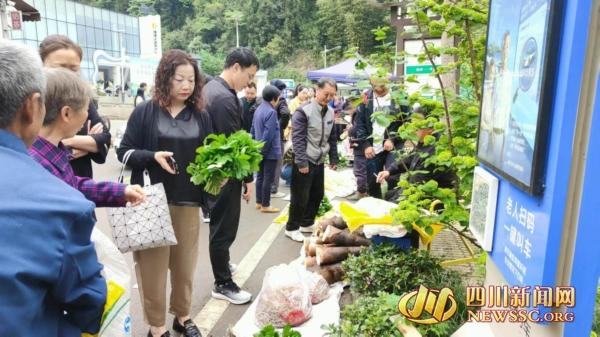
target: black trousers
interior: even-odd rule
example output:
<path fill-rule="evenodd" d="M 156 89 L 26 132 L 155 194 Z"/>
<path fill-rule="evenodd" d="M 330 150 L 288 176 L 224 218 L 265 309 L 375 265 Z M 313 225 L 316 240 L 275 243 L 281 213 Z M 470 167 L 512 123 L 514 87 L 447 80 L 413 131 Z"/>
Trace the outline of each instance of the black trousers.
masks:
<path fill-rule="evenodd" d="M 230 180 L 222 189 L 215 202 L 211 210 L 209 230 L 209 252 L 216 285 L 231 280 L 231 273 L 229 267 L 230 255 L 229 250 L 236 237 L 239 225 L 241 206 L 242 181 Z"/>
<path fill-rule="evenodd" d="M 390 167 L 390 165 L 395 161 L 395 157 L 393 152 L 382 151 L 373 158 L 367 160 L 367 179 L 368 191 L 369 195 L 376 198 L 383 199 L 381 192 L 381 185 L 376 181 L 376 177 L 378 173 Z"/>
<path fill-rule="evenodd" d="M 266 207 L 270 207 L 271 192 L 271 188 L 276 175 L 276 170 L 277 166 L 279 160 L 263 159 L 260 164 L 260 169 L 257 174 L 256 181 L 256 203 Z"/>
<path fill-rule="evenodd" d="M 316 165 L 309 163 L 309 172 L 305 174 L 300 173 L 298 166 L 294 163 L 292 169 L 291 192 L 291 198 L 289 212 L 289 218 L 285 229 L 289 231 L 297 230 L 301 226 L 305 227 L 313 225 L 320 204 L 324 195 L 324 164 Z"/>

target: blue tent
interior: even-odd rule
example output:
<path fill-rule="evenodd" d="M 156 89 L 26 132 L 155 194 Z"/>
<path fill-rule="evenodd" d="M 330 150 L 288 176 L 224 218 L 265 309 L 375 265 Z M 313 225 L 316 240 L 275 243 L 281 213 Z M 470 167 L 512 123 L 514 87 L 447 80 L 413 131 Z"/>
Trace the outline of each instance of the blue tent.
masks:
<path fill-rule="evenodd" d="M 365 80 L 369 78 L 370 74 L 374 74 L 376 72 L 375 68 L 369 66 L 364 70 L 357 70 L 354 65 L 360 60 L 356 58 L 352 58 L 326 68 L 315 70 L 307 71 L 307 78 L 310 80 L 317 81 L 323 77 L 330 77 L 340 83 L 355 83 L 360 80 Z"/>

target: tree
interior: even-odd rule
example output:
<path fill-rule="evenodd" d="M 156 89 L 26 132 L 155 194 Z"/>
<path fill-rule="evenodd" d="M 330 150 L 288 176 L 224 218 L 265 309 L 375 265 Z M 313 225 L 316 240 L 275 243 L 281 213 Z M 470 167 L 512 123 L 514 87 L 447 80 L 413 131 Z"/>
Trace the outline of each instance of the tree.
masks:
<path fill-rule="evenodd" d="M 156 10 L 154 8 L 155 0 L 129 0 L 129 6 L 127 10 L 128 14 L 132 16 L 137 16 L 152 15 L 156 14 Z"/>
<path fill-rule="evenodd" d="M 455 2 L 435 0 L 415 0 L 408 14 L 416 24 L 417 32 L 416 37 L 421 40 L 424 52 L 417 57 L 422 62 L 430 62 L 434 69 L 432 74 L 436 79 L 440 87 L 434 99 L 424 98 L 418 91 L 408 98 L 409 106 L 419 102 L 422 111 L 427 112 L 425 117 L 416 116 L 402 125 L 398 131 L 398 136 L 414 144 L 418 141 L 417 130 L 429 128 L 433 130 L 433 134 L 424 138 L 425 145 L 435 145 L 435 152 L 431 155 L 422 154 L 428 171 L 450 171 L 454 173 L 454 188 L 440 188 L 434 180 L 411 183 L 410 176 L 424 172 L 414 172 L 408 171 L 401 176 L 399 186 L 403 189 L 397 207 L 392 212 L 395 222 L 410 230 L 414 228 L 432 234 L 432 224 L 446 224 L 448 228 L 477 244 L 468 234 L 469 206 L 471 199 L 471 190 L 474 168 L 478 163 L 475 156 L 481 94 L 480 82 L 482 78 L 487 24 L 487 1 L 464 0 Z M 377 52 L 368 59 L 380 67 L 380 73 L 385 74 L 391 70 L 388 60 L 394 55 L 387 44 L 383 43 Z M 443 76 L 460 69 L 460 77 L 461 94 L 457 94 L 455 89 L 446 87 Z M 432 36 L 439 36 L 445 34 L 456 41 L 456 45 L 437 47 L 424 39 L 425 34 Z M 456 61 L 443 64 L 435 64 L 434 59 L 440 56 L 448 56 Z M 376 31 L 376 40 L 385 41 L 383 28 Z M 393 97 L 399 103 L 405 99 L 401 91 Z M 403 79 L 407 82 L 417 82 L 413 74 Z M 412 154 L 407 151 L 399 151 L 398 156 L 403 158 Z M 402 89 L 404 84 L 400 83 L 396 86 Z M 434 212 L 422 212 L 434 208 Z M 457 224 L 462 225 L 462 229 L 457 229 Z"/>

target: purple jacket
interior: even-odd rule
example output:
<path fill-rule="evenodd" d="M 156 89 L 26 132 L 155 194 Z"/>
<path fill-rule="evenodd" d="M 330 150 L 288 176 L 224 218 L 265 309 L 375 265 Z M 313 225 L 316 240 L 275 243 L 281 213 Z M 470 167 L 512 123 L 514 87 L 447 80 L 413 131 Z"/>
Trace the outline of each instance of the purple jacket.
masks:
<path fill-rule="evenodd" d="M 69 154 L 61 142 L 58 147 L 39 136 L 29 150 L 29 154 L 48 171 L 74 188 L 78 190 L 89 200 L 95 203 L 97 207 L 122 207 L 126 205 L 125 194 L 126 185 L 113 182 L 98 182 L 86 177 L 79 177 L 75 175 L 69 161 Z"/>
<path fill-rule="evenodd" d="M 273 106 L 268 102 L 263 101 L 256 110 L 254 114 L 251 132 L 254 139 L 264 142 L 265 144 L 261 152 L 262 152 L 264 159 L 273 160 L 278 160 L 282 158 L 282 153 L 279 122 L 277 117 L 277 113 Z"/>

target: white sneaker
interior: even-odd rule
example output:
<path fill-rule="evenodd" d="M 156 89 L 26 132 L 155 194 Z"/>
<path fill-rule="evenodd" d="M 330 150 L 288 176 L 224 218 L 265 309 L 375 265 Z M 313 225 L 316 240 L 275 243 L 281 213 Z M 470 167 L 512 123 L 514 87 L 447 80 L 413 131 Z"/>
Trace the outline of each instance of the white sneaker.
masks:
<path fill-rule="evenodd" d="M 291 201 L 291 194 L 286 195 L 285 198 L 284 196 L 282 200 L 287 201 Z"/>
<path fill-rule="evenodd" d="M 298 230 L 291 231 L 285 230 L 285 235 L 291 239 L 298 242 L 303 242 L 305 238 L 305 236 Z"/>
<path fill-rule="evenodd" d="M 230 261 L 229 266 L 229 267 L 231 275 L 234 275 L 237 271 L 238 267 L 237 264 L 231 263 Z"/>
<path fill-rule="evenodd" d="M 233 304 L 244 304 L 251 301 L 252 297 L 252 294 L 239 288 L 239 286 L 234 281 L 230 281 L 223 284 L 215 285 L 211 293 L 212 297 L 228 301 Z"/>
<path fill-rule="evenodd" d="M 300 226 L 300 232 L 305 233 L 310 233 L 314 232 L 315 228 L 317 228 L 317 226 L 313 224 L 312 226 L 308 226 L 304 227 Z"/>
<path fill-rule="evenodd" d="M 278 192 L 276 193 L 272 193 L 271 196 L 273 198 L 283 198 L 286 194 L 282 192 Z"/>

